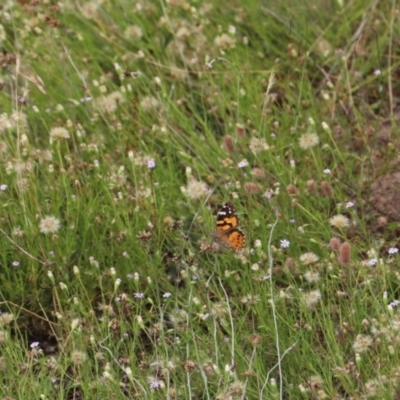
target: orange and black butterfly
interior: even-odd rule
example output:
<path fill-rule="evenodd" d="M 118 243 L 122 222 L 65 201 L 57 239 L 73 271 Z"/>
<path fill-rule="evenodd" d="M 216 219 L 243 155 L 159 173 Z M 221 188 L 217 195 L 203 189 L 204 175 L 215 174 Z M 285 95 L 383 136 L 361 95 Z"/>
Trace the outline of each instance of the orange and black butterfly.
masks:
<path fill-rule="evenodd" d="M 239 219 L 236 213 L 236 211 L 232 203 L 226 202 L 221 208 L 218 212 L 217 216 L 216 227 L 216 231 L 215 235 L 217 240 L 227 247 L 237 252 L 241 251 L 245 243 L 245 235 L 243 231 L 239 228 Z"/>

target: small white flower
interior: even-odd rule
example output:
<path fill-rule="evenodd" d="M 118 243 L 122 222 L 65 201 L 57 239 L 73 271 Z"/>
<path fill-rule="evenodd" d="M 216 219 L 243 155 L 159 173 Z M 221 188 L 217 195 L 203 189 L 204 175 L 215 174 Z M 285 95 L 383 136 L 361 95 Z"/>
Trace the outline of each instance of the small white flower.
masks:
<path fill-rule="evenodd" d="M 273 197 L 274 193 L 272 189 L 267 189 L 265 193 L 262 195 L 268 200 L 269 200 Z"/>
<path fill-rule="evenodd" d="M 191 177 L 188 181 L 187 186 L 186 188 L 182 188 L 184 193 L 190 198 L 192 199 L 196 199 L 201 197 L 205 197 L 209 192 L 209 190 L 208 186 L 205 182 L 199 181 L 198 182 L 195 178 Z"/>
<path fill-rule="evenodd" d="M 0 189 L 1 191 L 5 191 L 8 187 L 6 184 L 2 184 L 1 186 L 0 184 Z"/>
<path fill-rule="evenodd" d="M 358 334 L 353 344 L 353 348 L 355 352 L 359 353 L 367 351 L 373 344 L 373 339 L 370 335 Z"/>
<path fill-rule="evenodd" d="M 347 202 L 345 206 L 347 208 L 352 208 L 354 205 L 354 203 L 350 201 L 351 202 Z"/>
<path fill-rule="evenodd" d="M 339 229 L 342 229 L 347 227 L 350 226 L 350 220 L 345 216 L 341 214 L 339 214 L 330 218 L 329 223 L 330 221 L 330 225 Z"/>
<path fill-rule="evenodd" d="M 315 133 L 304 133 L 299 139 L 299 144 L 301 148 L 305 150 L 316 146 L 319 144 L 319 138 L 317 134 Z"/>
<path fill-rule="evenodd" d="M 248 166 L 248 161 L 244 159 L 237 164 L 239 168 L 243 168 L 247 166 Z"/>
<path fill-rule="evenodd" d="M 331 170 L 328 168 L 327 168 L 323 170 L 323 173 L 326 174 L 331 174 Z"/>
<path fill-rule="evenodd" d="M 377 258 L 373 258 L 369 260 L 368 263 L 369 266 L 374 266 L 378 263 L 378 259 Z"/>
<path fill-rule="evenodd" d="M 319 272 L 307 271 L 304 275 L 305 280 L 310 283 L 315 283 L 319 281 L 320 280 L 320 276 Z"/>
<path fill-rule="evenodd" d="M 254 263 L 250 268 L 252 269 L 250 270 L 257 271 L 258 271 L 260 267 L 258 263 Z"/>
<path fill-rule="evenodd" d="M 147 168 L 150 169 L 154 169 L 156 165 L 156 164 L 154 159 L 151 159 L 147 160 Z"/>
<path fill-rule="evenodd" d="M 315 290 L 307 293 L 305 293 L 302 295 L 302 299 L 307 307 L 312 308 L 321 301 L 321 294 L 320 290 Z"/>
<path fill-rule="evenodd" d="M 317 262 L 319 259 L 319 258 L 315 253 L 311 252 L 307 252 L 303 254 L 299 258 L 301 262 L 306 265 L 310 265 Z"/>
<path fill-rule="evenodd" d="M 398 253 L 399 249 L 396 247 L 392 247 L 388 249 L 388 252 L 390 255 Z"/>
<path fill-rule="evenodd" d="M 162 388 L 165 386 L 164 382 L 154 377 L 151 377 L 149 380 L 149 386 L 151 390 L 154 390 Z"/>
<path fill-rule="evenodd" d="M 39 224 L 40 233 L 41 232 L 45 234 L 54 233 L 56 233 L 60 228 L 61 224 L 59 220 L 53 216 L 47 216 L 43 218 L 42 218 Z"/>
<path fill-rule="evenodd" d="M 280 241 L 280 247 L 283 248 L 289 248 L 290 244 L 290 242 L 286 239 L 284 239 Z"/>
<path fill-rule="evenodd" d="M 255 154 L 265 150 L 269 150 L 269 146 L 268 145 L 265 141 L 265 139 L 253 138 L 250 140 L 249 149 Z"/>
<path fill-rule="evenodd" d="M 390 304 L 391 307 L 397 307 L 400 303 L 400 301 L 398 300 L 393 300 Z"/>
<path fill-rule="evenodd" d="M 322 128 L 326 131 L 329 131 L 330 130 L 329 126 L 326 122 L 322 122 L 321 124 Z"/>
<path fill-rule="evenodd" d="M 58 126 L 53 128 L 52 128 L 49 135 L 50 137 L 50 143 L 53 143 L 53 141 L 58 140 L 69 139 L 70 137 L 69 131 L 66 128 Z"/>

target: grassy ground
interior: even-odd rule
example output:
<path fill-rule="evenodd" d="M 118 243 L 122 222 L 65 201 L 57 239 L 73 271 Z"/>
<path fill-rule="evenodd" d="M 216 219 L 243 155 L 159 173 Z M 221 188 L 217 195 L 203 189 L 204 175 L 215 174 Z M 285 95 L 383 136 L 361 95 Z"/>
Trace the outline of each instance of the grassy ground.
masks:
<path fill-rule="evenodd" d="M 0 8 L 0 153 L 0 249 L 0 390 L 2 399 L 391 399 L 400 397 L 398 236 L 400 216 L 398 186 L 399 12 L 397 2 L 316 0 L 302 3 L 297 1 L 135 1 L 35 2 L 7 0 Z M 217 211 L 228 201 L 235 207 L 247 240 L 241 253 L 221 246 L 215 235 Z"/>

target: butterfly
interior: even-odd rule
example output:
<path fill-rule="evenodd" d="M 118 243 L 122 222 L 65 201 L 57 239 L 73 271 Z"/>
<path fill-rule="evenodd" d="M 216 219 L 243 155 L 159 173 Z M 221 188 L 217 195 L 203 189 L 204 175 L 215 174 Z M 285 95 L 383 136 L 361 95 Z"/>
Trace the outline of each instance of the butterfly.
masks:
<path fill-rule="evenodd" d="M 237 252 L 241 251 L 245 243 L 245 235 L 243 231 L 239 228 L 239 219 L 237 215 L 233 203 L 227 202 L 222 206 L 218 212 L 217 216 L 216 225 L 216 231 L 215 236 L 218 241 L 227 247 Z"/>

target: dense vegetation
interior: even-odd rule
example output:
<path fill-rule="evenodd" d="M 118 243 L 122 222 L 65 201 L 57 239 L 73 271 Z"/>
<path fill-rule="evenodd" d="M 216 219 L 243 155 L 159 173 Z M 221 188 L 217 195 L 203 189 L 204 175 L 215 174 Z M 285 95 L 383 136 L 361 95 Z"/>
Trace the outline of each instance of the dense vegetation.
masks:
<path fill-rule="evenodd" d="M 363 1 L 233 1 L 135 0 L 51 1 L 6 0 L 0 7 L 0 198 L 0 357 L 1 399 L 395 399 L 400 397 L 400 337 L 398 236 L 400 219 L 399 130 L 399 8 L 396 2 Z M 217 212 L 228 201 L 235 207 L 246 241 L 241 252 L 226 246 L 232 229 L 220 235 L 216 231 Z"/>

